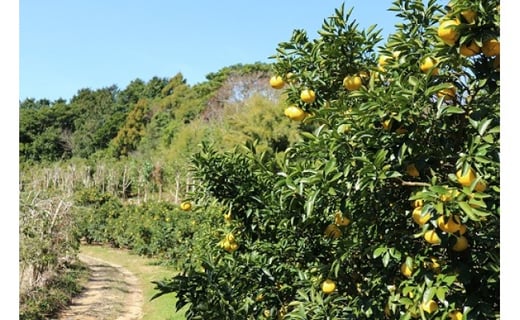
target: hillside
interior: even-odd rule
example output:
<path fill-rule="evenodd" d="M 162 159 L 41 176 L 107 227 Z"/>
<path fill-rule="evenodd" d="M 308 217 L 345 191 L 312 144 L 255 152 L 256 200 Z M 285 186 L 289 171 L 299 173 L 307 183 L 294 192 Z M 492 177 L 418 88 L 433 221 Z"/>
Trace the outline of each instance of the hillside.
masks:
<path fill-rule="evenodd" d="M 268 85 L 269 71 L 270 65 L 257 63 L 249 65 L 236 65 L 224 68 L 215 73 L 207 74 L 207 81 L 193 86 L 188 85 L 180 72 L 170 79 L 154 77 L 146 82 L 140 79 L 134 79 L 124 90 L 114 86 L 96 89 L 82 88 L 68 102 L 62 99 L 52 102 L 46 99 L 26 99 L 20 103 L 20 162 L 25 163 L 52 162 L 74 158 L 93 159 L 118 159 L 137 155 L 155 157 L 159 154 L 178 158 L 180 154 L 184 154 L 188 144 L 192 147 L 193 140 L 211 136 L 218 140 L 233 144 L 236 139 L 219 130 L 224 126 L 234 127 L 239 130 L 244 129 L 242 137 L 248 136 L 255 139 L 271 139 L 275 145 L 277 140 L 287 140 L 290 134 L 281 131 L 277 137 L 266 131 L 261 132 L 248 126 L 249 118 L 242 113 L 255 113 L 254 108 L 260 108 L 266 117 L 266 108 L 262 104 L 274 105 L 279 103 L 279 97 Z M 188 137 L 196 132 L 200 137 Z M 263 121 L 257 118 L 254 122 Z M 172 155 L 171 148 L 176 150 Z M 256 97 L 257 101 L 250 101 Z"/>
<path fill-rule="evenodd" d="M 282 151 L 297 140 L 297 125 L 283 115 L 283 104 L 279 92 L 269 87 L 270 65 L 258 63 L 247 65 L 233 65 L 207 75 L 207 81 L 190 87 L 180 72 L 169 79 L 154 77 L 146 82 L 135 78 L 124 90 L 113 86 L 96 89 L 82 88 L 68 101 L 61 99 L 56 101 L 27 99 L 20 103 L 20 141 L 21 189 L 36 190 L 51 185 L 68 193 L 74 189 L 103 185 L 102 190 L 111 191 L 124 198 L 147 197 L 150 193 L 169 194 L 175 202 L 186 189 L 189 158 L 203 141 L 217 145 L 219 150 L 230 150 L 236 145 L 249 141 L 257 141 L 261 148 L 275 152 Z M 60 179 L 69 183 L 59 183 Z"/>

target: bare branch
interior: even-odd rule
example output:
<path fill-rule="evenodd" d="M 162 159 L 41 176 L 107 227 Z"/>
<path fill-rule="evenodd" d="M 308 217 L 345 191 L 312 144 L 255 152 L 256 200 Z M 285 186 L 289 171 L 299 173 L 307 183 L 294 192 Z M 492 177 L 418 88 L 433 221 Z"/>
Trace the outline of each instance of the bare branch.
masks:
<path fill-rule="evenodd" d="M 422 182 L 406 181 L 399 178 L 397 178 L 401 183 L 402 186 L 423 186 L 427 187 L 431 186 L 431 184 L 424 182 Z"/>

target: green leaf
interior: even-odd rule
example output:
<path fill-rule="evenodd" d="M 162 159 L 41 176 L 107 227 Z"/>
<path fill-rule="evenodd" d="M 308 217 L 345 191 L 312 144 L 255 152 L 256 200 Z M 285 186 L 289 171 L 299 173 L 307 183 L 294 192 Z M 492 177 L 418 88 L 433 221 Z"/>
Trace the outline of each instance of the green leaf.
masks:
<path fill-rule="evenodd" d="M 458 202 L 459 207 L 463 210 L 470 219 L 474 221 L 478 221 L 480 220 L 475 214 L 473 211 L 473 209 L 468 203 L 464 201 L 459 201 L 461 202 Z"/>
<path fill-rule="evenodd" d="M 435 206 L 435 210 L 440 214 L 444 214 L 444 204 L 440 201 L 438 202 L 437 202 Z"/>
<path fill-rule="evenodd" d="M 402 289 L 402 294 L 406 296 L 408 296 L 410 292 L 413 292 L 415 288 L 416 287 L 408 286 L 407 286 Z"/>
<path fill-rule="evenodd" d="M 448 276 L 444 276 L 443 281 L 445 283 L 449 286 L 453 284 L 457 279 L 457 275 L 446 275 Z"/>
<path fill-rule="evenodd" d="M 445 188 L 447 187 L 432 185 L 434 186 L 429 187 L 429 189 L 433 192 L 434 192 L 438 194 L 445 194 L 449 191 Z"/>
<path fill-rule="evenodd" d="M 275 279 L 272 275 L 268 269 L 264 268 L 261 269 L 264 274 L 270 279 L 268 280 L 274 281 Z"/>
<path fill-rule="evenodd" d="M 486 157 L 482 156 L 475 156 L 474 158 L 476 162 L 482 163 L 484 164 L 488 164 L 493 162 L 492 160 Z"/>
<path fill-rule="evenodd" d="M 388 151 L 383 149 L 379 149 L 375 156 L 374 165 L 378 168 L 380 168 L 386 158 Z"/>
<path fill-rule="evenodd" d="M 337 173 L 333 176 L 333 177 L 329 179 L 329 182 L 333 182 L 337 180 L 343 176 L 343 173 L 341 172 Z"/>
<path fill-rule="evenodd" d="M 373 258 L 376 258 L 383 254 L 383 253 L 387 251 L 387 248 L 385 247 L 379 247 L 375 249 L 373 253 Z"/>
<path fill-rule="evenodd" d="M 402 160 L 403 160 L 405 156 L 405 152 L 406 154 L 408 150 L 408 147 L 406 143 L 403 143 L 400 148 L 399 151 L 399 156 L 398 161 L 399 159 L 399 164 L 402 164 Z"/>
<path fill-rule="evenodd" d="M 408 83 L 413 87 L 416 87 L 418 85 L 419 81 L 416 77 L 412 76 L 411 75 L 408 79 Z"/>
<path fill-rule="evenodd" d="M 399 303 L 403 305 L 412 305 L 413 303 L 413 302 L 410 298 L 404 297 L 403 297 L 399 299 Z"/>
<path fill-rule="evenodd" d="M 450 88 L 452 85 L 449 83 L 442 83 L 437 85 L 429 87 L 426 89 L 425 94 L 428 96 L 430 96 L 437 93 L 439 90 Z"/>
<path fill-rule="evenodd" d="M 444 302 L 446 300 L 445 295 L 447 291 L 447 288 L 445 287 L 438 287 L 436 291 L 436 295 L 438 299 L 442 302 Z"/>
<path fill-rule="evenodd" d="M 466 112 L 461 108 L 456 106 L 449 106 L 445 108 L 444 107 L 442 114 L 447 114 L 445 115 L 454 114 L 462 114 Z"/>
<path fill-rule="evenodd" d="M 490 124 L 491 124 L 492 120 L 493 119 L 485 119 L 487 120 L 483 120 L 479 123 L 478 130 L 479 135 L 483 136 L 485 132 Z"/>
<path fill-rule="evenodd" d="M 324 170 L 325 176 L 325 177 L 329 175 L 332 171 L 336 171 L 337 169 L 336 160 L 334 159 L 332 159 L 327 162 Z"/>
<path fill-rule="evenodd" d="M 336 196 L 337 194 L 336 190 L 332 187 L 329 188 L 327 193 L 332 196 Z"/>
<path fill-rule="evenodd" d="M 422 301 L 424 302 L 428 302 L 426 301 L 432 300 L 435 295 L 437 290 L 436 289 L 435 287 L 430 287 L 426 289 L 423 294 L 423 297 Z"/>
<path fill-rule="evenodd" d="M 488 134 L 484 136 L 483 137 L 482 139 L 486 142 L 490 144 L 493 144 L 495 141 L 494 136 L 492 134 Z"/>
<path fill-rule="evenodd" d="M 400 260 L 402 255 L 400 251 L 394 248 L 391 248 L 389 251 L 390 254 L 394 259 L 399 260 Z M 412 267 L 413 261 L 410 256 L 410 261 L 409 266 Z"/>
<path fill-rule="evenodd" d="M 385 252 L 382 259 L 383 266 L 387 267 L 390 260 L 390 254 L 387 252 Z"/>
<path fill-rule="evenodd" d="M 319 193 L 319 190 L 314 190 L 316 191 L 313 191 L 308 199 L 305 204 L 306 210 L 306 217 L 302 220 L 306 220 L 306 218 L 310 217 L 312 214 L 314 207 L 314 203 Z"/>
<path fill-rule="evenodd" d="M 300 134 L 301 135 L 306 138 L 310 140 L 317 140 L 318 138 L 313 134 L 309 132 L 303 131 L 301 131 Z"/>

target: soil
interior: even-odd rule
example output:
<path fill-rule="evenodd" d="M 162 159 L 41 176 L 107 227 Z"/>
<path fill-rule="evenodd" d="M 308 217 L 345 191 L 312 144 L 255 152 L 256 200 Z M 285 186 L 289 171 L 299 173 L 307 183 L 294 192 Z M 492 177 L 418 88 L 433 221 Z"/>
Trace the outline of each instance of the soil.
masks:
<path fill-rule="evenodd" d="M 64 320 L 137 320 L 142 318 L 143 295 L 138 286 L 138 279 L 130 272 L 121 266 L 114 264 L 92 257 L 79 253 L 79 259 L 87 265 L 90 271 L 88 282 L 85 284 L 83 292 L 73 299 L 71 304 L 68 308 L 61 312 L 57 319 Z"/>

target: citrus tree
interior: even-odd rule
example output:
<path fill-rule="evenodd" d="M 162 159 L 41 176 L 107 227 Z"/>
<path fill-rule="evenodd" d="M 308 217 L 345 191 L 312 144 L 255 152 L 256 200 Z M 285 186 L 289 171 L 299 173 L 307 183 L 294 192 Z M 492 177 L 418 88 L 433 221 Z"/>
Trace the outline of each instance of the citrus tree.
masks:
<path fill-rule="evenodd" d="M 188 304 L 187 319 L 499 319 L 500 293 L 499 190 L 499 77 L 500 37 L 498 1 L 452 1 L 447 7 L 432 1 L 396 0 L 390 9 L 403 20 L 381 47 L 379 32 L 372 28 L 361 30 L 342 5 L 324 22 L 317 38 L 311 40 L 303 30 L 295 30 L 290 40 L 279 45 L 270 83 L 274 90 L 284 90 L 287 96 L 285 115 L 300 124 L 301 141 L 281 153 L 257 152 L 254 144 L 238 147 L 234 152 L 220 153 L 207 144 L 193 159 L 195 175 L 200 183 L 192 196 L 200 201 L 198 214 L 206 214 L 203 203 L 215 199 L 225 208 L 221 224 L 214 227 L 201 263 L 187 264 L 181 273 L 169 280 L 157 281 L 157 296 L 174 291 L 178 297 L 177 309 Z"/>

